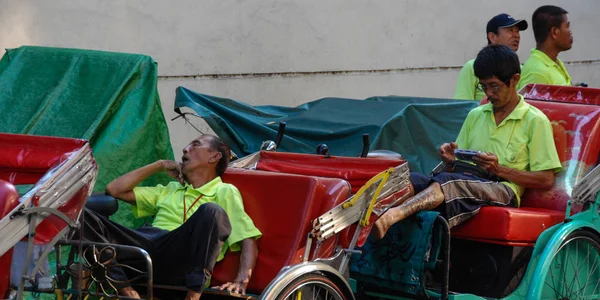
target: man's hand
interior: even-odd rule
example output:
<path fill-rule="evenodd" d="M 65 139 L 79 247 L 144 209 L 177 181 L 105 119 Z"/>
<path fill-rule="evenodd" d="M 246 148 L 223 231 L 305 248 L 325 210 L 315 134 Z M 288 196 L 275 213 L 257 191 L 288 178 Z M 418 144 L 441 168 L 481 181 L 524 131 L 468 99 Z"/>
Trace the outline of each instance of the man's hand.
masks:
<path fill-rule="evenodd" d="M 238 274 L 233 282 L 228 282 L 220 286 L 213 287 L 216 289 L 222 290 L 226 290 L 233 293 L 242 294 L 242 295 L 246 293 L 246 289 L 252 274 L 256 261 L 258 254 L 258 249 L 254 238 L 247 238 L 242 241 L 242 253 L 240 259 L 240 263 L 239 267 Z"/>
<path fill-rule="evenodd" d="M 491 173 L 497 175 L 500 171 L 500 165 L 498 162 L 498 156 L 490 152 L 479 152 L 481 153 L 477 153 L 474 157 L 473 160 L 477 165 Z"/>
<path fill-rule="evenodd" d="M 249 279 L 244 279 L 246 280 L 237 280 L 233 282 L 229 282 L 224 284 L 220 286 L 214 287 L 215 288 L 221 290 L 226 290 L 230 292 L 244 295 L 246 292 L 246 288 L 249 281 Z"/>
<path fill-rule="evenodd" d="M 181 184 L 184 186 L 185 182 L 181 168 L 181 164 L 175 161 L 169 160 L 161 160 L 161 162 L 163 169 L 168 175 L 176 180 Z"/>
<path fill-rule="evenodd" d="M 441 145 L 439 149 L 441 160 L 447 163 L 453 162 L 455 160 L 454 151 L 456 149 L 458 149 L 458 145 L 456 143 L 452 142 L 450 143 L 445 143 Z"/>

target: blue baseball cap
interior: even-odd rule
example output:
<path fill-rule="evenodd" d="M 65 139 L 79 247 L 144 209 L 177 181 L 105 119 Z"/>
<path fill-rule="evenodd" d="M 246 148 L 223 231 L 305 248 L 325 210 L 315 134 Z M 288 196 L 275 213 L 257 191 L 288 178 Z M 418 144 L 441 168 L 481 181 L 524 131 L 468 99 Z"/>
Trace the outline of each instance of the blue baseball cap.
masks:
<path fill-rule="evenodd" d="M 515 19 L 511 16 L 505 13 L 502 13 L 492 18 L 487 24 L 486 33 L 493 32 L 497 32 L 498 28 L 504 28 L 511 27 L 517 24 L 520 31 L 526 30 L 528 28 L 528 24 L 526 20 L 519 20 Z"/>

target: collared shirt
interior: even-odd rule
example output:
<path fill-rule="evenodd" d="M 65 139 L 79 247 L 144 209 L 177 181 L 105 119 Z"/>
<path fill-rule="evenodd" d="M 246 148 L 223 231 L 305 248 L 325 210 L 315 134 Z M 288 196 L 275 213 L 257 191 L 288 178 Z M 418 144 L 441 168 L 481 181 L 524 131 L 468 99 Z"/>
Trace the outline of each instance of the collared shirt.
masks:
<path fill-rule="evenodd" d="M 543 52 L 535 48 L 531 50 L 531 54 L 523 67 L 520 80 L 518 86 L 518 90 L 530 83 L 537 84 L 562 85 L 572 85 L 570 76 L 561 60 L 557 58 L 556 63 Z"/>
<path fill-rule="evenodd" d="M 165 186 L 159 185 L 152 187 L 135 187 L 133 191 L 135 195 L 136 203 L 132 208 L 135 217 L 155 216 L 152 226 L 158 228 L 171 231 L 177 228 L 183 224 L 184 208 L 184 196 L 187 220 L 204 203 L 214 203 L 222 207 L 228 215 L 232 228 L 230 236 L 224 244 L 217 261 L 223 258 L 227 250 L 236 251 L 241 250 L 240 241 L 249 238 L 258 238 L 262 234 L 255 226 L 252 219 L 245 213 L 241 195 L 236 187 L 227 183 L 223 183 L 219 176 L 208 183 L 196 189 L 189 185 L 183 186 L 179 183 L 174 181 Z"/>
<path fill-rule="evenodd" d="M 456 142 L 461 149 L 469 149 L 490 152 L 496 154 L 500 165 L 522 171 L 538 171 L 551 170 L 558 173 L 562 168 L 554 142 L 553 133 L 550 121 L 542 111 L 525 102 L 520 94 L 520 101 L 511 113 L 497 126 L 496 123 L 491 102 L 480 106 L 470 111 L 457 138 Z M 512 182 L 502 182 L 514 191 L 517 196 L 517 205 L 520 205 L 520 197 L 526 189 Z"/>
<path fill-rule="evenodd" d="M 467 62 L 460 71 L 458 80 L 456 86 L 455 94 L 454 95 L 454 99 L 471 100 L 475 100 L 479 101 L 485 97 L 485 93 L 477 88 L 479 83 L 479 79 L 475 75 L 473 66 L 475 59 L 472 59 Z"/>

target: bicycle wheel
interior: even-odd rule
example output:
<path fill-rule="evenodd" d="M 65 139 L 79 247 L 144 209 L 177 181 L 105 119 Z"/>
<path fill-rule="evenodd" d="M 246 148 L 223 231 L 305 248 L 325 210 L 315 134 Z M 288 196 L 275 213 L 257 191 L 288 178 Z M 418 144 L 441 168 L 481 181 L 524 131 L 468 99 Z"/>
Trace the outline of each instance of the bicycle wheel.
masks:
<path fill-rule="evenodd" d="M 292 281 L 289 285 L 285 287 L 282 292 L 275 298 L 279 300 L 310 300 L 314 299 L 323 300 L 347 300 L 352 298 L 348 295 L 349 291 L 344 291 L 338 287 L 335 283 L 325 276 L 317 273 L 308 273 L 310 274 L 305 274 Z"/>
<path fill-rule="evenodd" d="M 542 299 L 556 299 L 560 300 L 583 299 L 600 299 L 600 245 L 596 236 L 590 232 L 584 231 L 579 231 L 570 234 L 559 248 L 553 258 L 544 282 L 544 286 L 542 292 Z"/>

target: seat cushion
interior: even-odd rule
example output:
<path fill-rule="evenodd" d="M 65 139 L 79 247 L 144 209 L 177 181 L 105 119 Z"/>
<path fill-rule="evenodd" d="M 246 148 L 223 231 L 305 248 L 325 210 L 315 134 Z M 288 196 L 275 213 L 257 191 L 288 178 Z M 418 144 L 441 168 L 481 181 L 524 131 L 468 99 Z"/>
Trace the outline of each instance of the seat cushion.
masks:
<path fill-rule="evenodd" d="M 519 208 L 488 206 L 482 208 L 477 215 L 452 229 L 452 235 L 453 237 L 501 243 L 508 242 L 516 242 L 529 244 L 533 244 L 541 233 L 548 228 L 564 220 L 565 215 L 564 212 L 540 208 Z"/>

